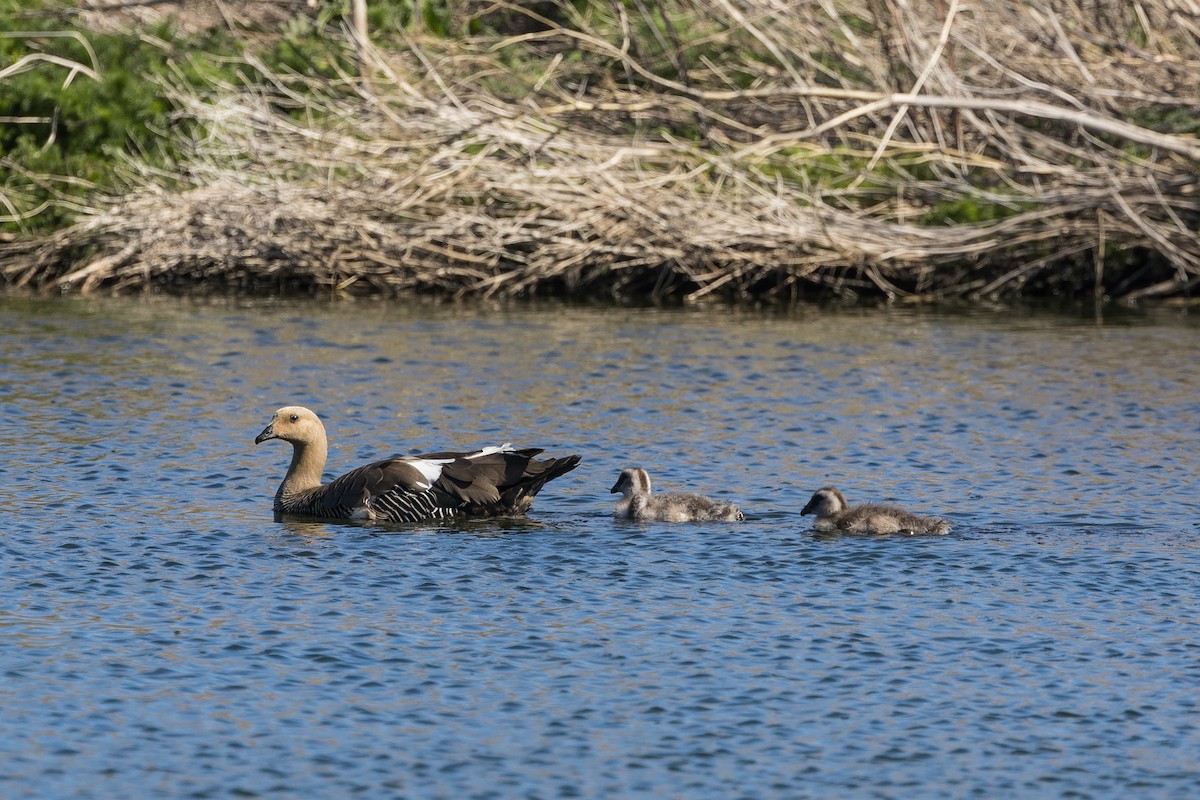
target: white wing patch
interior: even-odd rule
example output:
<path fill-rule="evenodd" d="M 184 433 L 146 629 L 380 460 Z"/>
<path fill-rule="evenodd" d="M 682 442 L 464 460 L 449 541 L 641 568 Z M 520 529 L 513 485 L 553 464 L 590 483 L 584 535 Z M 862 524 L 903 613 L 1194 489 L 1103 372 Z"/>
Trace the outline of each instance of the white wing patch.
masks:
<path fill-rule="evenodd" d="M 510 443 L 505 443 L 498 446 L 488 446 L 475 453 L 465 456 L 466 459 L 473 459 L 498 453 L 504 453 L 515 452 L 515 447 Z"/>
<path fill-rule="evenodd" d="M 429 490 L 441 475 L 442 465 L 451 463 L 456 459 L 424 459 L 413 457 L 405 457 L 404 461 L 418 470 L 425 479 L 425 483 L 417 483 L 416 486 L 423 491 Z M 515 452 L 515 448 L 510 442 L 497 446 L 487 446 L 476 452 L 462 457 L 469 460 L 498 453 Z"/>
<path fill-rule="evenodd" d="M 442 470 L 442 465 L 452 463 L 453 459 L 428 459 L 406 458 L 405 461 L 419 471 L 426 480 L 425 484 L 415 484 L 423 490 L 427 490 L 431 488 L 433 483 L 440 477 Z"/>

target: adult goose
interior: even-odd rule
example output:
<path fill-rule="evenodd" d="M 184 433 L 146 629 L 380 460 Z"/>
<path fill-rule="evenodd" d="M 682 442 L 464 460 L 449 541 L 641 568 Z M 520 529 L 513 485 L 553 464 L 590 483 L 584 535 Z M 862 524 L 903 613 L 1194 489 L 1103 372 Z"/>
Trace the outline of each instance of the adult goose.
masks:
<path fill-rule="evenodd" d="M 255 439 L 256 445 L 274 438 L 293 444 L 292 461 L 274 499 L 275 513 L 330 519 L 353 519 L 386 522 L 415 522 L 459 517 L 518 516 L 528 511 L 536 494 L 547 482 L 577 467 L 580 456 L 535 460 L 541 449 L 516 449 L 510 444 L 487 447 L 471 452 L 444 452 L 413 456 L 395 456 L 354 469 L 325 485 L 321 482 L 327 456 L 327 438 L 323 424 L 313 411 L 296 405 L 277 409 L 268 425 Z"/>
<path fill-rule="evenodd" d="M 734 504 L 716 501 L 700 495 L 683 493 L 652 494 L 650 478 L 646 470 L 641 468 L 629 468 L 623 470 L 610 492 L 623 494 L 614 512 L 615 518 L 639 521 L 686 522 L 691 521 L 744 521 L 744 515 Z"/>
<path fill-rule="evenodd" d="M 836 531 L 854 533 L 879 534 L 902 533 L 943 535 L 950 531 L 950 522 L 940 518 L 915 515 L 895 506 L 879 504 L 863 504 L 850 507 L 841 492 L 831 486 L 817 490 L 803 509 L 801 515 L 815 514 L 814 529 L 827 532 Z"/>

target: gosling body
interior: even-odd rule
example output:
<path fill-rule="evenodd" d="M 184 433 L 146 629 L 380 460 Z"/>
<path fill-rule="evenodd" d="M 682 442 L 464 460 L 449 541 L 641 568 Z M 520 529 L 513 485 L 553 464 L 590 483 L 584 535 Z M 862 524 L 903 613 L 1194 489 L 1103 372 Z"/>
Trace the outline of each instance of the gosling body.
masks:
<path fill-rule="evenodd" d="M 529 510 L 536 495 L 547 482 L 576 468 L 580 457 L 535 459 L 542 449 L 518 449 L 509 444 L 487 447 L 474 451 L 433 453 L 416 456 L 395 456 L 356 468 L 326 484 L 321 483 L 328 449 L 325 428 L 315 413 L 299 405 L 277 409 L 266 428 L 254 439 L 256 444 L 276 438 L 289 442 L 294 447 L 290 466 L 273 500 L 275 513 L 325 519 L 353 519 L 380 522 L 417 522 L 462 517 L 521 516 Z"/>
<path fill-rule="evenodd" d="M 745 519 L 743 513 L 732 503 L 717 501 L 697 494 L 683 493 L 667 493 L 656 495 L 652 493 L 650 479 L 646 470 L 639 468 L 630 468 L 622 471 L 610 492 L 623 494 L 614 511 L 615 518 L 637 521 L 687 522 L 694 521 L 741 521 Z"/>
<path fill-rule="evenodd" d="M 864 504 L 850 506 L 840 491 L 832 487 L 825 487 L 816 492 L 801 512 L 801 516 L 812 514 L 816 517 L 813 527 L 818 531 L 872 534 L 886 534 L 899 533 L 944 535 L 950 531 L 950 523 L 943 518 L 916 515 L 896 506 L 880 504 Z"/>

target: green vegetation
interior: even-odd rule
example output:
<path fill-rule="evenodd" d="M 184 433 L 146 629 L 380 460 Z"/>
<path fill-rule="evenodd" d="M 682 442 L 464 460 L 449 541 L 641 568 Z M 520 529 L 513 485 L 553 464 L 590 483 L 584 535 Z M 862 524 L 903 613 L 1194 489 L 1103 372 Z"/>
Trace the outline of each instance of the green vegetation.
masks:
<path fill-rule="evenodd" d="M 156 79 L 173 70 L 187 70 L 192 60 L 166 30 L 152 30 L 144 36 L 81 34 L 41 6 L 31 10 L 29 4 L 6 0 L 0 6 L 0 65 L 15 65 L 25 58 L 25 69 L 4 76 L 0 100 L 0 162 L 4 169 L 0 193 L 6 203 L 5 223 L 28 230 L 50 230 L 67 222 L 74 202 L 83 202 L 90 193 L 122 189 L 122 171 L 127 157 L 136 157 L 153 166 L 168 166 L 174 155 L 170 128 L 170 108 Z M 220 54 L 220 42 L 207 41 L 195 49 Z"/>
<path fill-rule="evenodd" d="M 28 234 L 55 230 L 71 222 L 78 211 L 97 198 L 129 191 L 136 171 L 170 175 L 192 137 L 194 121 L 176 114 L 165 93 L 168 85 L 191 86 L 204 90 L 219 84 L 241 86 L 263 80 L 243 59 L 249 39 L 236 37 L 223 27 L 186 37 L 165 22 L 148 30 L 109 33 L 81 29 L 72 10 L 58 4 L 0 0 L 0 69 L 11 70 L 0 81 L 0 226 Z M 322 29 L 337 18 L 325 10 L 317 19 L 296 18 L 267 40 L 258 55 L 270 70 L 334 79 L 349 68 L 344 47 L 333 47 Z"/>

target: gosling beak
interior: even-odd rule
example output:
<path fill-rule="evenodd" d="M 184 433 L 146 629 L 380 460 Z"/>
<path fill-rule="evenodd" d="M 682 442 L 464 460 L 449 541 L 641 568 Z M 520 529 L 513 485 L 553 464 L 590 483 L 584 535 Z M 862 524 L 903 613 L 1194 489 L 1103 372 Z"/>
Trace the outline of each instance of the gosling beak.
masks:
<path fill-rule="evenodd" d="M 801 516 L 807 515 L 813 513 L 814 509 L 815 501 L 810 500 L 802 510 L 801 512 Z"/>
<path fill-rule="evenodd" d="M 273 423 L 267 426 L 255 439 L 255 443 L 256 445 L 270 439 L 278 438 L 273 430 Z"/>
<path fill-rule="evenodd" d="M 620 493 L 621 482 L 619 480 L 610 490 L 610 494 Z"/>

